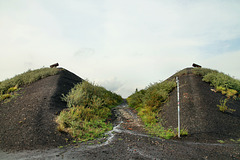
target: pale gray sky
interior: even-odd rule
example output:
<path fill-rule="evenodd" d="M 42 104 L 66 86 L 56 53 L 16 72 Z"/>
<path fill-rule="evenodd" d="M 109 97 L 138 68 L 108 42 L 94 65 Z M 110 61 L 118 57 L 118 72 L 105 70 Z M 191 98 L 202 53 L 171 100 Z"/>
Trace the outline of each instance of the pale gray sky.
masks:
<path fill-rule="evenodd" d="M 208 68 L 216 69 L 239 79 L 240 75 L 239 69 L 240 53 L 240 0 L 234 0 L 155 0 L 34 0 L 0 0 L 0 52 L 1 56 L 0 63 L 0 81 L 12 77 L 29 69 L 37 69 L 58 62 L 63 67 L 73 72 L 79 76 L 101 85 L 127 98 L 136 88 L 142 89 L 151 83 L 166 79 L 177 71 L 190 66 L 194 62 Z"/>

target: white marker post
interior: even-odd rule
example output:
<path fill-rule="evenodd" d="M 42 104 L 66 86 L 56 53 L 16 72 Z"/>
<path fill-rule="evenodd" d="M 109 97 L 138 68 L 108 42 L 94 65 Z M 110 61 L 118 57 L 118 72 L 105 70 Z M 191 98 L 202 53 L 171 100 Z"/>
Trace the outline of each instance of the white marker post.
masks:
<path fill-rule="evenodd" d="M 177 96 L 178 110 L 178 138 L 180 138 L 180 101 L 179 98 L 180 100 L 179 95 L 179 81 L 178 77 L 176 77 L 177 89 Z"/>

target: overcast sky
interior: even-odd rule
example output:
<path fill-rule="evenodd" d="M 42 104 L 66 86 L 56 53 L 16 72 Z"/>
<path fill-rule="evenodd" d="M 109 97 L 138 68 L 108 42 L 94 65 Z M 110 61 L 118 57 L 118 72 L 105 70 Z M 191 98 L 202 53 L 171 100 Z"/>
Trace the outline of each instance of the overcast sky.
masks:
<path fill-rule="evenodd" d="M 151 83 L 164 80 L 176 72 L 190 66 L 194 62 L 208 68 L 216 69 L 239 79 L 240 75 L 240 0 L 122 0 L 4 0 L 0 0 L 0 81 L 4 80 L 31 69 L 37 69 L 58 62 L 61 67 L 65 68 L 83 78 L 101 85 L 112 91 L 116 92 L 126 98 L 135 91 L 136 88 L 143 89 Z"/>

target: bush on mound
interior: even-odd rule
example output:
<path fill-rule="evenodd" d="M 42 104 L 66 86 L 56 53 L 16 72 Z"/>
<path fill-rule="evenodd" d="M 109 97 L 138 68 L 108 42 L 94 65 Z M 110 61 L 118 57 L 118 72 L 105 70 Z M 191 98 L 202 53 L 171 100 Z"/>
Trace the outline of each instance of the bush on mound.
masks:
<path fill-rule="evenodd" d="M 214 87 L 215 87 L 216 91 L 222 92 L 224 94 L 229 95 L 229 97 L 233 96 L 237 94 L 239 95 L 240 93 L 240 80 L 238 80 L 230 76 L 218 71 L 205 68 L 194 68 L 192 73 L 202 76 L 202 80 L 209 83 Z"/>
<path fill-rule="evenodd" d="M 230 76 L 216 70 L 213 70 L 205 68 L 194 68 L 193 71 L 193 73 L 201 76 L 203 81 L 210 83 L 210 85 L 214 87 L 215 88 L 215 92 L 221 92 L 224 96 L 225 94 L 227 98 L 223 100 L 220 100 L 220 104 L 218 105 L 217 106 L 221 112 L 229 112 L 231 113 L 236 111 L 227 107 L 229 106 L 226 105 L 226 104 L 230 98 L 233 98 L 235 100 L 239 100 L 240 98 L 240 80 L 238 80 Z"/>
<path fill-rule="evenodd" d="M 56 121 L 59 125 L 57 130 L 70 133 L 73 137 L 80 141 L 84 141 L 93 139 L 101 136 L 107 131 L 112 129 L 112 125 L 106 122 L 107 118 L 111 115 L 111 108 L 119 104 L 122 100 L 121 96 L 106 90 L 105 88 L 96 85 L 86 81 L 78 84 L 73 88 L 71 90 L 68 94 L 63 96 L 63 100 L 67 102 L 68 109 L 63 110 L 57 118 Z"/>
<path fill-rule="evenodd" d="M 160 106 L 165 103 L 168 99 L 170 93 L 176 86 L 176 85 L 175 81 L 171 80 L 167 81 L 151 84 L 144 90 L 137 91 L 133 94 L 127 98 L 127 99 L 129 106 L 134 108 L 138 111 L 138 115 L 140 116 L 146 127 L 146 129 L 150 134 L 164 138 L 168 139 L 177 135 L 177 129 L 165 129 L 162 125 L 162 121 L 158 116 L 158 115 L 161 110 Z M 185 129 L 181 130 L 181 135 L 186 135 L 187 131 Z"/>

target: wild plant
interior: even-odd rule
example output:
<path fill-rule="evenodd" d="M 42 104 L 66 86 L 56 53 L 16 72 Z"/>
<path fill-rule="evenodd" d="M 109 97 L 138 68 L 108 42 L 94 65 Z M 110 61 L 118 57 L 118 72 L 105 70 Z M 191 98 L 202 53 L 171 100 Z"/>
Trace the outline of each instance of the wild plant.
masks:
<path fill-rule="evenodd" d="M 220 105 L 217 105 L 217 106 L 221 112 L 226 112 L 227 111 L 231 113 L 236 111 L 236 110 L 228 108 L 228 106 L 226 104 L 228 101 L 227 97 L 226 99 L 223 100 L 222 98 L 220 101 Z"/>
<path fill-rule="evenodd" d="M 110 123 L 106 123 L 106 119 L 111 115 L 111 110 L 112 106 L 119 104 L 122 100 L 121 96 L 111 92 L 100 86 L 94 84 L 87 81 L 85 81 L 76 85 L 75 85 L 67 95 L 63 95 L 63 100 L 66 101 L 69 108 L 61 112 L 59 116 L 57 117 L 56 121 L 59 125 L 57 126 L 59 131 L 67 132 L 80 141 L 84 141 L 93 139 L 103 135 L 103 133 L 113 128 Z"/>
<path fill-rule="evenodd" d="M 227 96 L 228 98 L 232 97 L 235 99 L 237 99 L 237 94 L 239 97 L 240 93 L 240 80 L 234 78 L 221 72 L 217 72 L 219 71 L 203 68 L 197 68 L 193 69 L 193 71 L 194 73 L 202 76 L 203 77 L 202 80 L 206 82 L 210 83 L 211 86 L 215 87 L 215 90 L 222 93 L 222 94 Z"/>
<path fill-rule="evenodd" d="M 163 82 L 150 84 L 146 89 L 138 91 L 136 89 L 136 92 L 127 98 L 128 104 L 132 107 L 136 108 L 138 112 L 139 117 L 140 116 L 146 127 L 146 129 L 150 134 L 161 137 L 167 139 L 168 139 L 175 136 L 177 132 L 175 130 L 167 129 L 164 128 L 161 123 L 161 119 L 158 118 L 159 113 L 161 110 L 161 105 L 165 103 L 169 97 L 169 93 L 176 87 L 176 85 L 175 81 L 165 81 Z M 185 134 L 187 133 L 185 132 L 181 132 Z"/>

